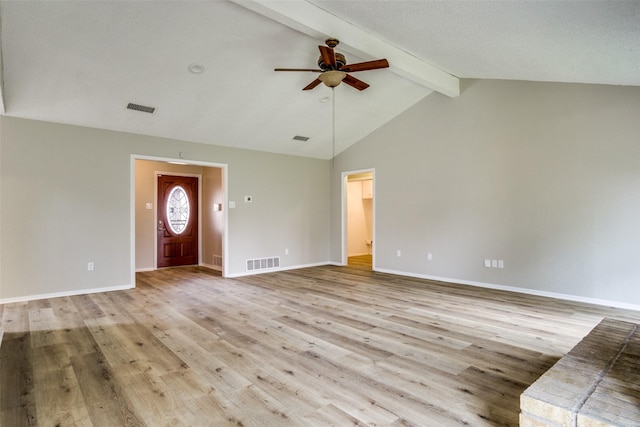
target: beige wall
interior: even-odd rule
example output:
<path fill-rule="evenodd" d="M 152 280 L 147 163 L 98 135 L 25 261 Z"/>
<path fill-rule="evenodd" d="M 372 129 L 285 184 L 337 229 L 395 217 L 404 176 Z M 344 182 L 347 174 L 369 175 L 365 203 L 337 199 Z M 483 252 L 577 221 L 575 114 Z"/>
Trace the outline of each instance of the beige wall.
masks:
<path fill-rule="evenodd" d="M 332 260 L 340 261 L 340 175 L 343 171 L 376 168 L 376 264 L 378 269 L 416 275 L 559 294 L 640 306 L 640 141 L 640 88 L 588 85 L 474 80 L 459 98 L 449 98 L 434 93 L 338 156 L 332 176 Z M 483 259 L 504 259 L 504 269 L 484 268 Z M 427 261 L 428 252 L 433 253 L 433 261 Z"/>
<path fill-rule="evenodd" d="M 207 167 L 203 169 L 203 188 L 207 190 L 203 195 L 203 216 L 202 221 L 203 229 L 202 260 L 203 264 L 213 266 L 213 256 L 223 256 L 224 210 L 228 209 L 228 206 L 224 205 L 223 169 Z M 214 203 L 221 205 L 223 210 L 215 211 L 213 207 Z"/>
<path fill-rule="evenodd" d="M 188 160 L 228 165 L 228 199 L 236 202 L 238 208 L 229 210 L 229 257 L 227 275 L 244 274 L 247 258 L 280 256 L 283 268 L 328 262 L 329 256 L 329 161 L 234 149 L 224 147 L 29 120 L 0 117 L 0 204 L 11 208 L 1 212 L 0 300 L 7 300 L 68 293 L 76 293 L 103 288 L 114 289 L 133 285 L 132 245 L 135 223 L 132 219 L 132 155 L 176 159 L 182 151 Z M 242 202 L 244 195 L 252 195 L 255 201 L 249 205 Z M 87 262 L 95 262 L 95 272 L 87 271 Z M 284 255 L 284 248 L 289 249 L 289 255 Z"/>
<path fill-rule="evenodd" d="M 330 162 L 72 126 L 0 117 L 0 296 L 1 300 L 131 286 L 133 271 L 133 245 L 131 156 L 135 155 L 176 159 L 182 151 L 187 159 L 228 165 L 228 196 L 238 207 L 228 210 L 228 275 L 244 274 L 246 258 L 280 256 L 283 268 L 341 260 L 341 172 L 376 168 L 376 266 L 383 270 L 483 285 L 492 285 L 640 306 L 638 247 L 640 243 L 640 119 L 640 88 L 521 82 L 473 81 L 458 99 L 433 94 L 338 156 L 332 172 Z M 504 269 L 483 268 L 484 258 L 504 260 Z M 95 272 L 86 271 L 89 261 L 95 262 Z M 253 196 L 253 203 L 243 203 L 245 194 Z"/>

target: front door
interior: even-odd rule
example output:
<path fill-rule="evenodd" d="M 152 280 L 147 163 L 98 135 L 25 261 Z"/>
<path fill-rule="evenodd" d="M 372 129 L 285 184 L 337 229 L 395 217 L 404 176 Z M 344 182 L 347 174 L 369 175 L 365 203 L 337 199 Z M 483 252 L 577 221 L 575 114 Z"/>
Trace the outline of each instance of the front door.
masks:
<path fill-rule="evenodd" d="M 158 175 L 157 228 L 157 268 L 166 267 L 198 264 L 198 177 Z"/>

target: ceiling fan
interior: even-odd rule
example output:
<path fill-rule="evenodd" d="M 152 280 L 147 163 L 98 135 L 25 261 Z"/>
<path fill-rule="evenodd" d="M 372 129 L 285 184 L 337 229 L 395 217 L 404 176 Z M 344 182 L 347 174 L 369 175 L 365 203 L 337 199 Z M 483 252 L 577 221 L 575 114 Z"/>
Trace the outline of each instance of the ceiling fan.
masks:
<path fill-rule="evenodd" d="M 348 64 L 344 55 L 334 51 L 334 48 L 339 44 L 339 40 L 334 38 L 328 38 L 325 42 L 327 46 L 318 46 L 321 55 L 318 60 L 319 69 L 276 68 L 274 71 L 287 71 L 310 72 L 322 73 L 318 77 L 302 90 L 310 90 L 322 83 L 331 88 L 338 86 L 342 82 L 359 90 L 363 90 L 369 87 L 368 84 L 348 74 L 352 72 L 364 71 L 389 67 L 389 63 L 386 59 L 382 59 L 352 64 Z"/>

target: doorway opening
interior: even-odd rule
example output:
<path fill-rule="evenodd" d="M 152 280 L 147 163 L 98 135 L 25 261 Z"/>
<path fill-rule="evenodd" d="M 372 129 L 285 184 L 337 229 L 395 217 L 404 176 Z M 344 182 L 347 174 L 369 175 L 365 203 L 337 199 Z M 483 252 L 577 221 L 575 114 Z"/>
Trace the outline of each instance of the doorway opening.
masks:
<path fill-rule="evenodd" d="M 178 254 L 180 259 L 177 265 L 195 265 L 215 270 L 224 277 L 227 269 L 227 230 L 228 216 L 226 207 L 227 199 L 227 165 L 211 163 L 132 155 L 132 164 L 131 220 L 132 226 L 132 283 L 135 283 L 135 273 L 174 265 L 162 259 L 164 253 L 171 258 Z M 168 185 L 165 190 L 174 196 L 173 206 L 167 206 L 167 201 L 158 196 L 162 186 L 159 182 L 160 176 L 182 177 L 195 179 L 197 183 L 187 207 L 181 202 L 181 197 L 189 191 L 189 184 Z M 172 230 L 170 234 L 179 239 L 163 243 L 164 227 Z M 182 239 L 187 234 L 195 234 L 195 242 L 188 243 Z M 188 225 L 197 223 L 197 229 L 190 229 Z M 189 218 L 183 216 L 188 208 Z M 180 186 L 181 190 L 172 191 Z"/>
<path fill-rule="evenodd" d="M 375 253 L 374 222 L 375 218 L 374 179 L 374 169 L 343 173 L 343 227 L 342 234 L 343 240 L 342 251 L 343 255 L 342 263 L 358 269 L 371 270 L 375 269 Z"/>

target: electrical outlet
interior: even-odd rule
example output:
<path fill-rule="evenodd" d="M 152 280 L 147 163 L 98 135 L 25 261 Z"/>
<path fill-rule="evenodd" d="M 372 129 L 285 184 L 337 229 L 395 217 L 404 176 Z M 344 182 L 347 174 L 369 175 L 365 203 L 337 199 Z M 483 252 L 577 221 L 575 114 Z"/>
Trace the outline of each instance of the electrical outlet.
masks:
<path fill-rule="evenodd" d="M 484 267 L 489 268 L 491 267 L 491 260 L 489 259 L 485 259 L 484 262 Z"/>
<path fill-rule="evenodd" d="M 285 250 L 285 255 L 288 255 L 289 254 L 289 250 L 287 247 Z"/>
<path fill-rule="evenodd" d="M 431 261 L 433 258 L 432 253 L 428 253 L 427 258 L 428 261 Z"/>
<path fill-rule="evenodd" d="M 94 271 L 94 262 L 89 262 L 87 265 L 87 270 L 90 271 Z"/>
<path fill-rule="evenodd" d="M 396 257 L 401 257 L 401 250 L 397 250 L 396 255 L 398 256 Z"/>
<path fill-rule="evenodd" d="M 498 260 L 498 267 L 499 269 L 503 269 L 504 267 L 504 261 L 502 260 Z"/>

